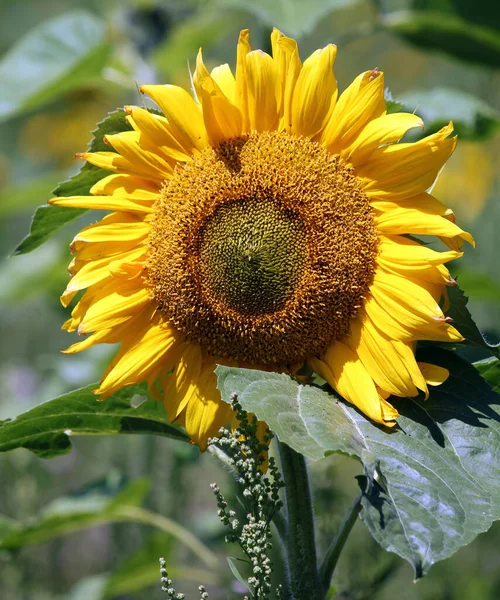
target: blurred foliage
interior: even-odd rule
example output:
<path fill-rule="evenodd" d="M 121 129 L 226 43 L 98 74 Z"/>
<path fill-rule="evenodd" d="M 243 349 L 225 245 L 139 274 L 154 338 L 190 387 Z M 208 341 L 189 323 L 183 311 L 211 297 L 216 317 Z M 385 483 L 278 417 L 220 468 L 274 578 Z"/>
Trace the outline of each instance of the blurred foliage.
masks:
<path fill-rule="evenodd" d="M 140 102 L 136 83 L 168 82 L 189 86 L 189 65 L 202 45 L 207 64 L 234 63 L 238 29 L 250 27 L 253 46 L 269 50 L 268 35 L 273 25 L 299 38 L 302 57 L 330 42 L 340 45 L 336 68 L 341 90 L 360 72 L 379 65 L 396 101 L 425 118 L 427 134 L 453 118 L 462 141 L 434 187 L 434 194 L 452 207 L 463 225 L 473 233 L 478 244 L 452 269 L 471 300 L 469 308 L 491 342 L 500 340 L 500 267 L 496 242 L 500 224 L 499 179 L 494 159 L 500 152 L 498 125 L 500 106 L 500 4 L 483 0 L 417 0 L 247 0 L 27 0 L 0 2 L 0 250 L 6 258 L 28 231 L 32 210 L 46 201 L 57 183 L 77 175 L 80 167 L 70 158 L 87 147 L 91 129 L 116 107 Z M 106 511 L 121 492 L 109 482 L 110 473 L 121 472 L 132 482 L 150 474 L 150 490 L 134 507 L 176 522 L 223 554 L 222 532 L 214 510 L 208 484 L 214 479 L 230 488 L 230 479 L 209 455 L 200 455 L 197 449 L 160 436 L 74 436 L 72 452 L 46 462 L 23 448 L 0 455 L 0 541 L 11 539 L 10 550 L 0 550 L 1 600 L 160 599 L 157 558 L 166 554 L 171 574 L 193 598 L 201 580 L 215 598 L 243 596 L 239 587 L 223 596 L 232 573 L 223 562 L 214 570 L 187 550 L 185 541 L 137 524 L 103 523 L 60 537 L 55 535 L 40 546 L 12 549 L 14 537 L 51 523 L 47 506 L 62 516 L 61 497 L 80 510 L 88 498 L 100 498 L 92 511 Z M 97 380 L 113 349 L 95 348 L 80 356 L 59 356 L 59 351 L 77 340 L 58 330 L 67 316 L 57 300 L 68 278 L 63 269 L 70 259 L 68 246 L 77 224 L 70 223 L 41 248 L 29 254 L 6 259 L 0 265 L 0 418 L 13 418 L 44 401 Z M 416 587 L 411 585 L 412 569 L 393 554 L 383 552 L 359 523 L 348 542 L 334 581 L 339 598 L 381 600 L 397 597 L 407 600 L 466 599 L 495 600 L 500 596 L 500 529 L 497 525 L 449 560 L 436 565 Z M 324 552 L 357 490 L 358 463 L 332 456 L 312 464 L 320 547 Z M 497 387 L 498 367 L 494 359 L 479 369 Z M 489 351 L 478 337 L 473 358 L 485 358 Z M 77 227 L 96 219 L 95 215 L 81 213 Z M 54 223 L 49 221 L 46 234 L 54 233 Z"/>

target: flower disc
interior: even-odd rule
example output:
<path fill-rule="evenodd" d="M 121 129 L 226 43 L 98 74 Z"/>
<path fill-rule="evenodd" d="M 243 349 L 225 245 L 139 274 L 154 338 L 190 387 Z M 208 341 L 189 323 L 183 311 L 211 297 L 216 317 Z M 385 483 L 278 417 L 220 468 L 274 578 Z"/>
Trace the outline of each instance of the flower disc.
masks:
<path fill-rule="evenodd" d="M 333 341 L 349 332 L 349 323 L 361 306 L 373 276 L 378 244 L 370 206 L 353 173 L 338 156 L 333 156 L 317 143 L 282 132 L 267 132 L 237 138 L 205 150 L 187 164 L 177 167 L 172 180 L 165 185 L 156 206 L 151 231 L 147 283 L 164 315 L 192 341 L 198 342 L 212 354 L 252 364 L 287 364 L 302 361 L 309 355 L 320 353 Z"/>

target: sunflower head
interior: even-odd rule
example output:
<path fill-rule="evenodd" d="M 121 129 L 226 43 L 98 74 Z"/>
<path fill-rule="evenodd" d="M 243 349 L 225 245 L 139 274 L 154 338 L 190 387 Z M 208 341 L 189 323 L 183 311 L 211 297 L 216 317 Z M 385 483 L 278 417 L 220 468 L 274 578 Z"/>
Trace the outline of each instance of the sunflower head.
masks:
<path fill-rule="evenodd" d="M 283 132 L 276 131 L 250 134 L 206 149 L 182 169 L 178 169 L 160 194 L 149 240 L 148 285 L 165 317 L 190 340 L 200 344 L 211 354 L 222 358 L 239 360 L 252 365 L 297 363 L 326 349 L 330 341 L 348 333 L 350 322 L 361 306 L 373 276 L 378 244 L 371 208 L 351 169 L 337 156 L 332 156 L 320 144 Z"/>
<path fill-rule="evenodd" d="M 132 106 L 126 108 L 130 130 L 105 137 L 114 151 L 81 154 L 83 159 L 109 172 L 85 196 L 51 199 L 51 204 L 109 210 L 109 215 L 78 233 L 71 248 L 77 254 L 70 267 L 72 279 L 62 298 L 65 305 L 85 289 L 64 328 L 90 336 L 67 350 L 74 353 L 97 343 L 120 343 L 120 349 L 105 374 L 97 393 L 105 397 L 123 386 L 147 380 L 152 393 L 163 400 L 170 418 L 184 423 L 194 442 L 203 446 L 230 417 L 230 408 L 221 401 L 214 373 L 216 363 L 290 372 L 307 363 L 347 400 L 380 424 L 394 425 L 398 412 L 387 400 L 389 396 L 414 396 L 446 378 L 445 370 L 416 362 L 414 353 L 417 340 L 456 341 L 463 339 L 444 314 L 447 286 L 455 284 L 444 264 L 461 255 L 462 240 L 474 240 L 454 223 L 453 213 L 428 192 L 455 146 L 451 125 L 415 143 L 399 143 L 408 129 L 424 126 L 415 114 L 386 112 L 383 73 L 376 68 L 361 74 L 339 97 L 333 68 L 337 47 L 328 44 L 301 63 L 296 42 L 275 30 L 271 35 L 272 55 L 251 49 L 247 30 L 239 35 L 235 74 L 227 64 L 208 71 L 199 52 L 193 79 L 195 95 L 172 85 L 143 86 L 140 90 L 156 104 L 160 112 Z M 418 242 L 417 235 L 438 236 L 449 248 L 439 252 Z"/>

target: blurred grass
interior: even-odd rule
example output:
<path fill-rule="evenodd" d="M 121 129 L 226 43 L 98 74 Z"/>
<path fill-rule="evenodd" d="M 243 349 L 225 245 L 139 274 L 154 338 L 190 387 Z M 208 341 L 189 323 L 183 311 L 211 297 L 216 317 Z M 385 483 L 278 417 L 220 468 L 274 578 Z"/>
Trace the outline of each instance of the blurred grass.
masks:
<path fill-rule="evenodd" d="M 500 269 L 496 239 L 500 224 L 499 177 L 495 162 L 500 150 L 497 115 L 500 110 L 500 74 L 496 51 L 500 38 L 498 15 L 488 2 L 475 2 L 472 25 L 463 1 L 407 0 L 352 1 L 348 0 L 284 0 L 280 2 L 212 0 L 167 1 L 147 0 L 22 0 L 15 2 L 0 0 L 0 52 L 6 53 L 34 28 L 50 19 L 66 18 L 75 10 L 86 11 L 101 37 L 95 43 L 110 50 L 102 62 L 92 62 L 78 33 L 75 51 L 87 61 L 76 79 L 49 86 L 31 84 L 29 99 L 16 89 L 35 57 L 28 55 L 16 62 L 16 72 L 0 70 L 13 110 L 0 125 L 0 256 L 5 257 L 0 266 L 0 419 L 15 415 L 40 402 L 97 379 L 112 350 L 97 348 L 80 356 L 59 356 L 59 351 L 73 342 L 70 336 L 58 329 L 67 316 L 57 300 L 68 278 L 64 268 L 69 259 L 68 244 L 76 227 L 69 226 L 42 248 L 22 257 L 6 258 L 28 231 L 33 208 L 45 202 L 53 188 L 79 168 L 70 157 L 85 148 L 94 124 L 117 106 L 139 102 L 135 83 L 167 82 L 189 86 L 188 61 L 192 65 L 201 44 L 209 66 L 227 62 L 233 66 L 238 29 L 249 26 L 254 47 L 269 48 L 268 35 L 273 24 L 299 39 L 302 57 L 331 41 L 339 45 L 336 73 L 341 90 L 360 72 L 376 66 L 385 71 L 386 81 L 396 100 L 425 98 L 430 105 L 421 107 L 431 130 L 435 119 L 464 116 L 465 137 L 436 184 L 435 194 L 454 209 L 462 225 L 476 236 L 477 248 L 468 250 L 455 271 L 471 300 L 470 308 L 478 323 L 493 338 L 500 338 Z M 114 469 L 131 479 L 150 474 L 153 485 L 145 506 L 180 522 L 223 555 L 226 551 L 208 485 L 213 479 L 230 487 L 228 475 L 208 456 L 160 438 L 76 439 L 72 454 L 45 462 L 22 450 L 0 456 L 0 515 L 19 520 L 29 519 L 51 501 L 101 479 Z M 196 569 L 203 567 L 180 545 L 152 538 L 141 526 L 115 524 L 94 528 L 35 548 L 0 553 L 1 600 L 71 600 L 95 598 L 111 573 L 115 598 L 162 598 L 159 587 L 131 584 L 128 588 L 122 574 L 147 555 L 153 564 L 143 585 L 150 583 L 162 547 L 188 596 L 196 598 Z M 500 597 L 500 526 L 496 526 L 449 560 L 434 566 L 427 578 L 413 586 L 411 568 L 393 555 L 382 552 L 359 522 L 342 558 L 335 581 L 340 598 L 380 600 L 399 598 L 406 600 L 495 600 Z M 325 549 L 356 492 L 357 463 L 341 457 L 331 457 L 312 465 L 320 548 Z M 448 96 L 449 112 L 426 94 L 440 88 L 457 90 Z M 226 597 L 220 587 L 206 580 L 214 598 Z M 432 31 L 421 25 L 437 14 Z M 462 109 L 465 95 L 474 100 Z M 96 217 L 84 215 L 87 223 Z"/>

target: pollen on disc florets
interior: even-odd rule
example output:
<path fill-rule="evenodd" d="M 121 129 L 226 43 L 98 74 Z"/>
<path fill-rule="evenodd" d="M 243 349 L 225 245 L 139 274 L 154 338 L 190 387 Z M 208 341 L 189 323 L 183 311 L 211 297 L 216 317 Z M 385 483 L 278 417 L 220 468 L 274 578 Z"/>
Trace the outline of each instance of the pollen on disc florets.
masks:
<path fill-rule="evenodd" d="M 330 343 L 348 333 L 350 322 L 363 303 L 373 276 L 378 243 L 371 208 L 352 170 L 337 156 L 332 156 L 317 143 L 282 132 L 265 132 L 226 141 L 215 149 L 207 149 L 176 170 L 173 179 L 165 184 L 156 205 L 150 238 L 147 284 L 167 319 L 192 341 L 200 343 L 210 354 L 251 364 L 288 364 L 302 361 L 308 356 L 322 352 Z"/>

